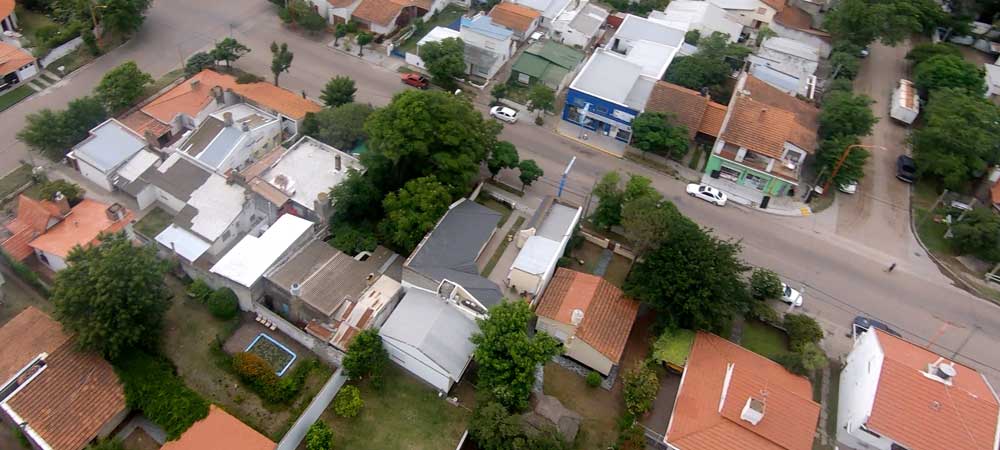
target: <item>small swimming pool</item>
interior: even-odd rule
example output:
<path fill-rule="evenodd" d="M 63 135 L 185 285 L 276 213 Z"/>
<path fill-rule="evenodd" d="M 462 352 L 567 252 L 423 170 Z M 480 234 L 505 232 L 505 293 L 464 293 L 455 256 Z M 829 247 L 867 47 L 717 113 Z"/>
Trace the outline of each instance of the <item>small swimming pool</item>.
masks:
<path fill-rule="evenodd" d="M 269 363 L 276 371 L 276 373 L 279 377 L 283 375 L 296 359 L 297 355 L 281 343 L 266 334 L 261 333 L 248 345 L 245 351 L 259 356 Z"/>

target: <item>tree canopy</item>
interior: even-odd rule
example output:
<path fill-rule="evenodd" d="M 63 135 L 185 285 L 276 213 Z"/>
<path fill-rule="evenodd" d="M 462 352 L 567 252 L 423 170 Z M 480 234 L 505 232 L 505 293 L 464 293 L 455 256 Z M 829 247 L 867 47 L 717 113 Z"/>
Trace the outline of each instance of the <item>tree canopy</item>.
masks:
<path fill-rule="evenodd" d="M 34 150 L 54 161 L 60 161 L 72 147 L 86 138 L 92 128 L 107 119 L 108 115 L 102 102 L 93 97 L 82 97 L 69 102 L 66 110 L 58 111 L 43 109 L 26 117 L 26 125 L 17 134 L 17 138 Z"/>
<path fill-rule="evenodd" d="M 672 224 L 681 219 L 681 215 L 672 202 L 663 199 L 658 192 L 653 191 L 653 194 L 631 199 L 623 205 L 621 223 L 625 235 L 632 244 L 632 249 L 638 256 L 642 256 L 659 246 L 662 241 L 668 238 Z"/>
<path fill-rule="evenodd" d="M 344 76 L 336 76 L 327 82 L 321 94 L 320 98 L 327 107 L 334 108 L 346 104 L 354 102 L 354 97 L 357 90 L 355 86 L 355 82 L 350 77 Z"/>
<path fill-rule="evenodd" d="M 692 55 L 676 58 L 669 66 L 663 78 L 667 81 L 692 89 L 699 90 L 703 88 L 717 88 L 728 79 L 732 72 L 742 66 L 742 60 L 751 52 L 747 47 L 729 42 L 727 36 L 721 33 L 715 32 L 708 36 L 703 36 L 699 39 L 698 52 Z"/>
<path fill-rule="evenodd" d="M 819 136 L 824 139 L 836 136 L 855 136 L 859 137 L 870 135 L 874 125 L 878 120 L 874 115 L 870 107 L 875 101 L 863 94 L 856 95 L 850 92 L 840 91 L 835 91 L 825 97 L 819 119 Z"/>
<path fill-rule="evenodd" d="M 72 249 L 66 259 L 67 267 L 57 274 L 52 296 L 56 317 L 68 331 L 75 334 L 78 344 L 85 349 L 97 351 L 109 359 L 113 359 L 133 348 L 156 350 L 161 332 L 163 317 L 170 303 L 163 281 L 165 266 L 156 256 L 156 250 L 151 247 L 133 245 L 124 233 L 102 235 L 100 244 Z"/>
<path fill-rule="evenodd" d="M 153 82 L 152 76 L 140 70 L 135 61 L 128 61 L 105 73 L 101 81 L 94 90 L 96 96 L 105 106 L 107 110 L 115 113 L 123 111 L 137 103 L 142 97 L 145 91 L 145 87 Z"/>
<path fill-rule="evenodd" d="M 939 5 L 934 0 L 841 0 L 825 15 L 824 28 L 830 32 L 836 42 L 850 42 L 860 47 L 865 47 L 878 39 L 887 45 L 895 45 L 914 33 L 929 34 L 938 25 L 947 22 L 948 18 Z"/>
<path fill-rule="evenodd" d="M 516 147 L 508 141 L 499 141 L 486 161 L 488 170 L 494 178 L 502 169 L 511 169 L 518 168 L 519 162 L 519 156 Z"/>
<path fill-rule="evenodd" d="M 922 94 L 932 93 L 933 91 L 945 88 L 954 88 L 963 89 L 973 94 L 981 95 L 986 92 L 985 77 L 981 68 L 961 57 L 950 55 L 933 56 L 922 62 L 914 68 L 914 84 Z"/>
<path fill-rule="evenodd" d="M 533 159 L 521 160 L 518 165 L 519 173 L 519 179 L 522 184 L 522 190 L 523 190 L 545 174 L 543 170 Z"/>
<path fill-rule="evenodd" d="M 956 88 L 943 88 L 931 93 L 929 101 L 924 111 L 925 125 L 914 132 L 911 137 L 918 173 L 939 177 L 947 187 L 954 189 L 959 187 L 967 180 L 982 173 L 988 165 L 998 162 L 998 144 L 1000 136 L 1000 109 L 980 95 Z"/>
<path fill-rule="evenodd" d="M 334 436 L 332 429 L 323 420 L 318 420 L 310 426 L 305 436 L 306 450 L 333 450 L 334 446 L 333 442 Z"/>
<path fill-rule="evenodd" d="M 343 365 L 346 375 L 353 380 L 358 380 L 370 377 L 377 385 L 382 382 L 385 367 L 389 360 L 388 354 L 383 346 L 381 337 L 376 329 L 366 329 L 355 336 L 348 346 L 346 354 L 343 360 Z"/>
<path fill-rule="evenodd" d="M 427 232 L 431 230 L 447 210 L 452 200 L 448 189 L 433 176 L 428 176 L 410 180 L 401 189 L 386 196 L 383 202 L 383 206 L 386 216 L 381 225 L 382 234 L 393 244 L 408 254 L 413 250 Z"/>
<path fill-rule="evenodd" d="M 684 126 L 671 124 L 671 116 L 665 113 L 657 112 L 644 112 L 639 114 L 632 123 L 633 137 L 633 146 L 641 150 L 676 159 L 682 158 L 688 151 L 689 147 L 688 130 Z"/>
<path fill-rule="evenodd" d="M 816 155 L 818 163 L 827 169 L 830 173 L 845 150 L 848 146 L 860 143 L 856 137 L 847 135 L 839 135 L 821 141 Z M 845 185 L 853 181 L 860 181 L 864 176 L 864 168 L 870 153 L 866 148 L 853 147 L 832 181 L 838 185 Z"/>
<path fill-rule="evenodd" d="M 436 83 L 449 88 L 455 86 L 454 79 L 460 77 L 466 73 L 466 67 L 464 56 L 464 44 L 461 39 L 452 37 L 438 41 L 425 43 L 419 49 L 419 54 L 429 72 L 434 79 Z"/>
<path fill-rule="evenodd" d="M 117 34 L 126 35 L 132 34 L 140 29 L 145 19 L 145 14 L 151 4 L 151 0 L 103 0 L 99 2 L 100 20 L 100 24 L 107 30 Z"/>
<path fill-rule="evenodd" d="M 270 48 L 272 55 L 272 60 L 270 68 L 273 75 L 274 85 L 278 87 L 280 74 L 289 71 L 292 62 L 294 58 L 294 54 L 288 48 L 287 43 L 279 44 L 273 41 Z"/>
<path fill-rule="evenodd" d="M 555 98 L 555 94 L 553 90 L 542 83 L 536 83 L 529 89 L 529 99 L 532 110 L 539 110 L 544 111 L 551 110 L 554 104 Z"/>
<path fill-rule="evenodd" d="M 524 300 L 505 301 L 491 309 L 488 318 L 477 320 L 480 330 L 470 338 L 476 346 L 474 358 L 478 366 L 478 386 L 511 411 L 519 411 L 527 408 L 536 367 L 558 354 L 560 345 L 556 339 L 543 332 L 539 331 L 532 336 L 528 336 L 528 322 L 534 317 L 530 307 Z"/>
<path fill-rule="evenodd" d="M 232 63 L 251 51 L 252 50 L 231 37 L 226 37 L 215 45 L 212 51 L 212 55 L 216 61 L 224 61 L 227 67 L 230 67 Z"/>
<path fill-rule="evenodd" d="M 949 43 L 942 42 L 940 43 L 923 43 L 915 45 L 907 54 L 905 58 L 913 63 L 914 66 L 918 65 L 927 60 L 935 56 L 951 56 L 962 57 L 961 52 L 957 46 Z"/>
<path fill-rule="evenodd" d="M 612 226 L 620 224 L 621 220 L 624 193 L 620 188 L 621 178 L 620 172 L 614 171 L 606 172 L 596 184 L 591 193 L 598 198 L 598 203 L 591 219 L 595 226 L 601 229 L 607 230 Z"/>
<path fill-rule="evenodd" d="M 324 109 L 315 113 L 310 113 L 303 122 L 302 129 L 303 133 L 334 147 L 346 151 L 350 151 L 362 140 L 366 139 L 364 124 L 368 118 L 375 110 L 370 104 L 348 103 L 332 108 Z"/>
<path fill-rule="evenodd" d="M 988 262 L 1000 262 L 1000 217 L 995 214 L 987 208 L 977 208 L 965 214 L 961 221 L 956 222 L 951 228 L 952 236 L 951 242 L 957 253 L 964 255 L 973 255 Z"/>
<path fill-rule="evenodd" d="M 189 57 L 185 65 L 185 75 L 190 77 L 202 71 L 203 70 L 211 68 L 215 66 L 216 60 L 212 52 L 198 52 Z"/>

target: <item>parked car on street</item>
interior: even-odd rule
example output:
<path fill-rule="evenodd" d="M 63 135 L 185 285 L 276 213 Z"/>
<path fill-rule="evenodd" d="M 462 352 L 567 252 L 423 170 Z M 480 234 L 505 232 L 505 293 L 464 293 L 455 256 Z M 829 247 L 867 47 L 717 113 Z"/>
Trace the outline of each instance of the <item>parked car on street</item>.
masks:
<path fill-rule="evenodd" d="M 856 194 L 858 187 L 858 181 L 850 181 L 849 183 L 843 184 L 838 185 L 838 189 L 842 192 L 846 194 Z"/>
<path fill-rule="evenodd" d="M 781 300 L 786 303 L 790 304 L 796 307 L 801 307 L 803 303 L 803 297 L 800 291 L 794 289 L 782 282 L 782 293 Z"/>
<path fill-rule="evenodd" d="M 429 86 L 429 80 L 425 77 L 417 73 L 407 73 L 401 75 L 401 79 L 402 83 L 421 89 L 427 89 Z"/>
<path fill-rule="evenodd" d="M 900 334 L 884 323 L 868 317 L 862 316 L 856 316 L 853 321 L 852 326 L 852 336 L 856 336 L 874 327 L 897 337 L 902 337 Z"/>
<path fill-rule="evenodd" d="M 711 186 L 700 184 L 696 184 L 692 183 L 687 185 L 686 192 L 690 195 L 701 199 L 708 202 L 713 203 L 719 206 L 723 206 L 727 203 L 727 198 L 726 194 Z"/>
<path fill-rule="evenodd" d="M 517 111 L 511 108 L 503 106 L 495 106 L 490 109 L 489 115 L 493 117 L 498 119 L 512 124 L 517 122 Z"/>
<path fill-rule="evenodd" d="M 896 167 L 896 177 L 902 181 L 909 183 L 913 183 L 915 181 L 917 168 L 914 160 L 909 155 L 900 155 L 897 160 Z"/>

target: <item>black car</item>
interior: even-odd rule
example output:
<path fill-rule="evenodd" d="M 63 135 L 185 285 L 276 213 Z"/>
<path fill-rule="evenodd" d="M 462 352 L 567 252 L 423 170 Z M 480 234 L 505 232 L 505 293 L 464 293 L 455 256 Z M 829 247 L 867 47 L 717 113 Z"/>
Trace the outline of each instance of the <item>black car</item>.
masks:
<path fill-rule="evenodd" d="M 916 177 L 916 165 L 914 160 L 909 155 L 900 155 L 896 164 L 896 177 L 902 181 L 909 183 L 914 182 Z"/>
<path fill-rule="evenodd" d="M 884 323 L 864 316 L 856 316 L 852 325 L 852 334 L 855 336 L 868 330 L 873 327 L 881 330 L 896 337 L 902 337 L 899 333 L 894 330 Z"/>

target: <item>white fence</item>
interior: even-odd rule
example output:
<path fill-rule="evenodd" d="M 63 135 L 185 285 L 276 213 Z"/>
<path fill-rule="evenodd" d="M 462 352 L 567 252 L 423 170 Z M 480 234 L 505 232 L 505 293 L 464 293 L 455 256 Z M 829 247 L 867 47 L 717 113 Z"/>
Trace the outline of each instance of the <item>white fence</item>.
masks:
<path fill-rule="evenodd" d="M 345 354 L 327 343 L 320 340 L 300 329 L 277 314 L 271 311 L 264 306 L 258 303 L 254 303 L 254 312 L 261 315 L 276 326 L 276 328 L 300 344 L 311 350 L 325 362 L 340 367 Z"/>
<path fill-rule="evenodd" d="M 43 68 L 48 68 L 49 64 L 70 53 L 80 47 L 83 43 L 82 37 L 77 37 L 51 50 L 49 53 L 39 60 L 40 63 Z"/>

